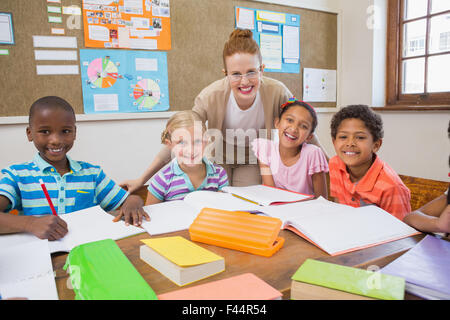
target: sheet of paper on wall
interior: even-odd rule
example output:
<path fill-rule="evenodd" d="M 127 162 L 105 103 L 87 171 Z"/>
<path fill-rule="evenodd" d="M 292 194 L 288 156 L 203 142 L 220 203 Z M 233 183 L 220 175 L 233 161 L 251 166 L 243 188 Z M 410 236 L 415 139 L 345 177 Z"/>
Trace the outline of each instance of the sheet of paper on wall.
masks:
<path fill-rule="evenodd" d="M 283 25 L 283 57 L 285 63 L 297 63 L 300 58 L 300 48 L 299 27 Z"/>
<path fill-rule="evenodd" d="M 319 69 L 311 68 L 304 68 L 303 75 L 303 100 L 310 102 L 336 102 L 336 92 L 337 88 L 336 81 L 336 70 Z"/>
<path fill-rule="evenodd" d="M 254 28 L 254 10 L 242 8 L 237 8 L 236 13 L 237 11 L 236 18 L 236 27 L 242 29 L 248 29 L 253 30 Z"/>
<path fill-rule="evenodd" d="M 77 51 L 73 50 L 34 50 L 35 56 L 35 60 L 40 61 L 40 60 L 47 61 L 55 60 L 62 61 L 66 60 L 71 61 L 76 61 L 78 60 L 78 56 Z"/>
<path fill-rule="evenodd" d="M 14 36 L 13 32 L 12 15 L 9 13 L 0 13 L 0 43 L 3 44 L 14 44 Z"/>
<path fill-rule="evenodd" d="M 277 23 L 285 23 L 286 19 L 286 15 L 282 13 L 273 12 L 267 11 L 262 11 L 258 10 L 257 13 L 257 19 L 259 20 Z"/>
<path fill-rule="evenodd" d="M 77 38 L 75 37 L 59 36 L 39 36 L 35 35 L 34 37 L 33 35 L 33 47 L 54 48 L 77 48 Z"/>
<path fill-rule="evenodd" d="M 64 6 L 62 9 L 62 13 L 66 15 L 81 15 L 82 13 L 81 8 L 78 6 L 74 5 L 72 6 Z"/>
<path fill-rule="evenodd" d="M 36 68 L 37 75 L 75 75 L 79 74 L 79 72 L 78 65 L 37 65 Z"/>
<path fill-rule="evenodd" d="M 119 109 L 118 95 L 116 94 L 96 94 L 93 96 L 94 102 L 94 107 L 95 111 L 101 112 L 104 111 L 118 111 Z"/>
<path fill-rule="evenodd" d="M 281 69 L 282 65 L 282 37 L 280 36 L 264 34 L 260 34 L 260 46 L 263 64 L 265 64 L 265 67 L 271 69 Z"/>

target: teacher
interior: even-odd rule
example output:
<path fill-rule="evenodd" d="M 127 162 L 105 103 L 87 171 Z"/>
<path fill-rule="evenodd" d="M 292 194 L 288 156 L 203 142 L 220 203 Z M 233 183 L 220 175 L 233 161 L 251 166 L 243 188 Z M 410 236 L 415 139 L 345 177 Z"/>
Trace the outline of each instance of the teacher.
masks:
<path fill-rule="evenodd" d="M 287 87 L 280 81 L 263 76 L 264 66 L 259 46 L 253 38 L 252 32 L 248 30 L 236 29 L 231 34 L 223 49 L 224 72 L 225 77 L 212 83 L 201 91 L 195 99 L 192 110 L 197 113 L 208 126 L 208 130 L 221 135 L 214 134 L 214 153 L 215 161 L 226 169 L 230 185 L 237 186 L 247 186 L 261 183 L 260 171 L 253 153 L 249 147 L 251 141 L 258 136 L 270 139 L 275 119 L 279 114 L 280 106 L 293 96 Z M 160 169 L 170 161 L 170 151 L 167 147 L 163 147 L 154 160 L 140 178 L 121 182 L 122 186 L 127 187 L 131 193 L 144 184 Z M 321 146 L 314 136 L 312 143 Z"/>

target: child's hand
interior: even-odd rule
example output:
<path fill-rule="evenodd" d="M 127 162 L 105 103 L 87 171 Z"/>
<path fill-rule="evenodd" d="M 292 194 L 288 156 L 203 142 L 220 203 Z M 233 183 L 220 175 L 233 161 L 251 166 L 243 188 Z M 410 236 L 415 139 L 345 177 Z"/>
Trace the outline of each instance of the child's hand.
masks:
<path fill-rule="evenodd" d="M 119 221 L 123 216 L 125 223 L 127 226 L 131 224 L 135 226 L 141 226 L 144 217 L 147 221 L 151 221 L 149 216 L 142 207 L 143 205 L 143 200 L 139 196 L 133 195 L 129 195 L 123 204 L 118 215 L 112 220 L 115 222 Z"/>
<path fill-rule="evenodd" d="M 439 230 L 439 232 L 450 233 L 450 205 L 447 205 L 446 207 L 439 217 L 437 222 L 437 226 Z"/>
<path fill-rule="evenodd" d="M 26 226 L 26 231 L 31 233 L 41 239 L 47 239 L 51 241 L 57 240 L 64 237 L 68 233 L 67 223 L 59 217 L 52 215 L 48 215 L 43 217 L 30 217 L 29 221 Z"/>
<path fill-rule="evenodd" d="M 134 180 L 126 180 L 119 184 L 119 186 L 127 190 L 130 194 L 134 192 L 140 188 L 143 184 L 141 183 L 140 179 L 136 179 Z"/>

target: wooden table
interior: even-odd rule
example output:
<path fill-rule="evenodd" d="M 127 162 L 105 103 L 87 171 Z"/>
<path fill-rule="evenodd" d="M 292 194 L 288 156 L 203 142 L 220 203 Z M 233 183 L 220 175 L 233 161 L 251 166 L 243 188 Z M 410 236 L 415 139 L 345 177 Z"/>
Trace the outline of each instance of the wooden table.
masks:
<path fill-rule="evenodd" d="M 301 264 L 308 258 L 354 267 L 365 268 L 375 265 L 381 268 L 408 250 L 421 240 L 424 235 L 418 235 L 369 248 L 333 257 L 290 231 L 282 230 L 279 235 L 285 238 L 285 244 L 279 251 L 269 258 L 196 242 L 201 246 L 225 258 L 225 271 L 205 279 L 195 282 L 187 287 L 225 278 L 248 272 L 252 272 L 278 290 L 283 293 L 283 299 L 290 299 L 291 277 Z M 156 293 L 160 294 L 175 290 L 180 288 L 139 258 L 139 248 L 142 243 L 141 239 L 151 238 L 149 234 L 145 233 L 117 241 L 117 244 Z M 67 286 L 69 276 L 63 269 L 66 260 L 67 254 L 57 253 L 52 256 L 53 267 L 56 274 L 56 284 L 60 300 L 75 299 L 74 291 Z M 180 235 L 190 240 L 189 234 L 186 230 L 162 235 L 156 237 Z M 406 298 L 415 298 L 407 295 Z"/>

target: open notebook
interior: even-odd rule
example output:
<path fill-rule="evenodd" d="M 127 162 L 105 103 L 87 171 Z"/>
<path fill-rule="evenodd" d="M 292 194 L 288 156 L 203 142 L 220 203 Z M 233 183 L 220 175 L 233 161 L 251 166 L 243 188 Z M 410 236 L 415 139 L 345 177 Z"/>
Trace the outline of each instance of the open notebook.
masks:
<path fill-rule="evenodd" d="M 48 243 L 51 253 L 58 252 L 68 252 L 77 245 L 99 240 L 110 239 L 116 240 L 130 236 L 145 232 L 144 229 L 132 226 L 126 226 L 123 221 L 113 222 L 113 216 L 107 213 L 99 206 L 95 206 L 90 208 L 85 209 L 66 214 L 58 215 L 68 224 L 68 232 L 63 238 L 56 241 L 49 241 Z M 39 240 L 34 235 L 21 233 L 21 234 L 4 235 L 0 236 L 0 248 L 11 245 L 29 242 Z"/>
<path fill-rule="evenodd" d="M 58 296 L 55 281 L 49 249 L 47 240 L 38 240 L 29 242 L 5 247 L 0 245 L 0 291 L 3 299 L 10 298 L 26 298 L 32 300 L 57 300 Z"/>
<path fill-rule="evenodd" d="M 282 222 L 282 228 L 289 229 L 317 246 L 331 255 L 336 255 L 408 237 L 420 233 L 379 207 L 373 205 L 356 208 L 332 202 L 320 197 L 317 199 L 303 202 L 299 202 L 277 206 L 260 207 L 260 211 L 269 216 L 279 218 Z"/>
<path fill-rule="evenodd" d="M 310 199 L 312 196 L 297 193 L 262 185 L 256 185 L 247 187 L 225 187 L 222 192 L 205 191 L 205 190 L 191 192 L 182 200 L 169 201 L 144 207 L 144 210 L 150 215 L 151 222 L 143 221 L 143 226 L 149 234 L 154 235 L 187 229 L 202 209 L 206 207 L 231 211 L 245 211 L 254 213 L 259 212 L 262 206 L 277 203 L 283 203 L 300 201 Z"/>
<path fill-rule="evenodd" d="M 251 185 L 253 186 L 241 187 L 235 187 L 227 186 L 222 189 L 224 192 L 229 193 L 235 196 L 255 203 L 263 206 L 267 206 L 276 204 L 291 203 L 311 199 L 314 197 L 311 195 L 307 195 L 274 187 L 263 185 Z"/>
<path fill-rule="evenodd" d="M 208 191 L 196 191 L 190 193 L 182 200 L 169 201 L 153 205 L 144 206 L 144 210 L 149 214 L 151 221 L 143 221 L 142 227 L 151 235 L 155 235 L 188 229 L 189 227 L 200 212 L 202 208 L 206 207 L 232 211 L 239 211 L 258 212 L 260 206 L 233 196 L 227 193 Z"/>

